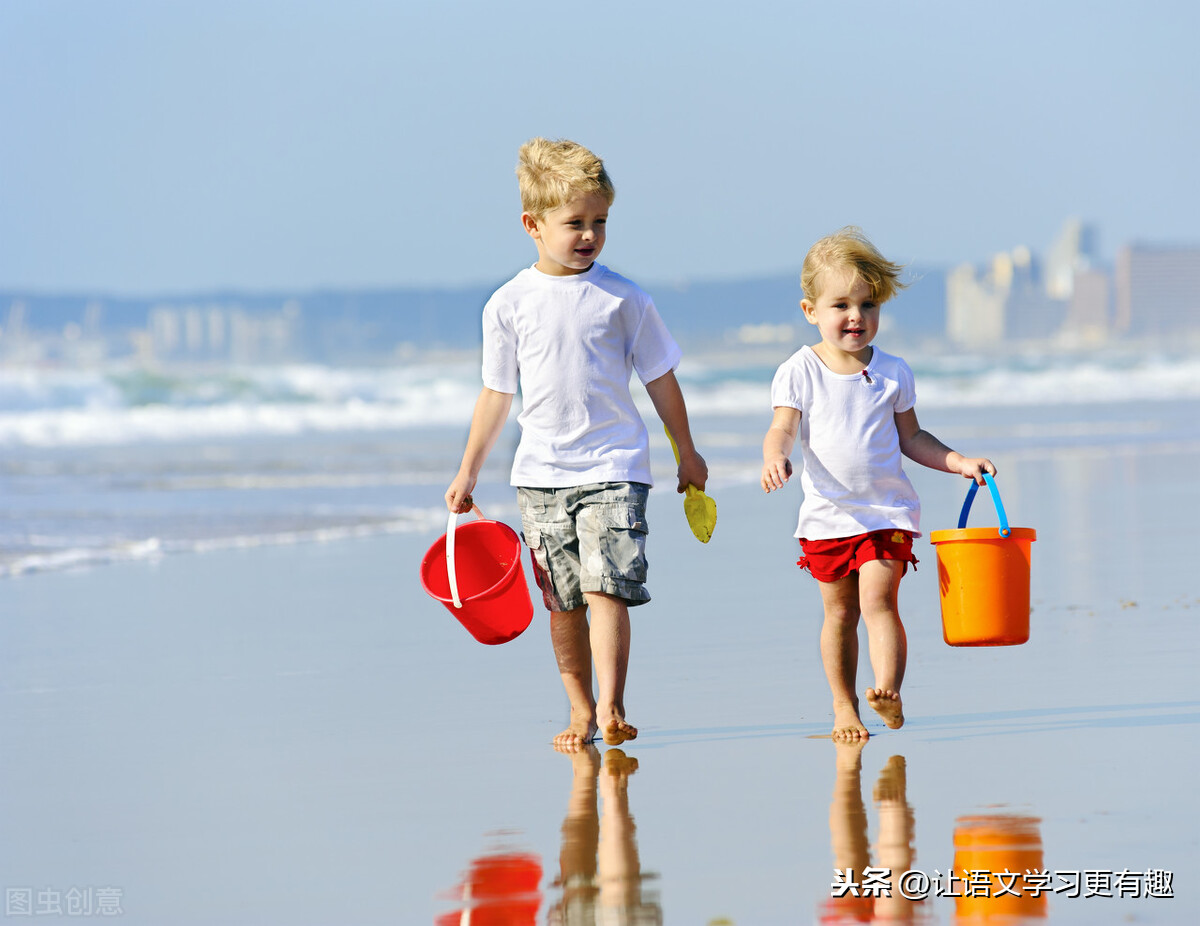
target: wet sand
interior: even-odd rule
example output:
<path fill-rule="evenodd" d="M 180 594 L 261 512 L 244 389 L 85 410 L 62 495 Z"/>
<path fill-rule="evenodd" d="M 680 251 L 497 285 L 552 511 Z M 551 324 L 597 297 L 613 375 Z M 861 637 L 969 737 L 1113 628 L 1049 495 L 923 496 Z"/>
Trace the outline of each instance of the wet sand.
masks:
<path fill-rule="evenodd" d="M 1171 871 L 1173 898 L 1050 896 L 1031 921 L 1193 923 L 1199 914 L 1194 769 L 1200 757 L 1200 695 L 1196 687 L 1200 604 L 1189 540 L 1200 497 L 1194 444 L 1095 451 L 1056 449 L 1001 457 L 1001 487 L 1013 525 L 1034 527 L 1031 640 L 1021 647 L 950 648 L 941 641 L 935 555 L 926 538 L 917 542 L 921 565 L 900 590 L 910 649 L 903 730 L 890 732 L 867 710 L 871 738 L 859 755 L 830 742 L 831 713 L 816 646 L 821 614 L 816 586 L 794 567 L 793 527 L 798 490 L 767 498 L 751 484 L 712 488 L 721 513 L 713 542 L 703 547 L 687 532 L 679 499 L 661 488 L 651 497 L 651 588 L 656 601 L 636 611 L 627 708 L 641 735 L 621 749 L 565 757 L 548 745 L 567 717 L 541 609 L 525 635 L 498 648 L 479 645 L 419 587 L 416 565 L 435 535 L 402 535 L 313 546 L 223 552 L 0 582 L 0 885 L 9 908 L 28 899 L 34 919 L 68 915 L 68 902 L 119 905 L 126 923 L 428 923 L 459 908 L 454 890 L 474 859 L 507 852 L 540 866 L 537 923 L 556 905 L 569 923 L 605 904 L 640 913 L 628 922 L 779 924 L 890 915 L 937 923 L 955 923 L 956 900 L 937 896 L 912 905 L 830 900 L 833 868 L 852 863 L 945 873 L 955 862 L 955 840 L 981 819 L 1039 838 L 1045 869 L 1096 873 L 1079 893 L 1105 889 L 1105 873 Z M 954 477 L 914 472 L 927 530 L 953 526 L 966 485 Z M 515 512 L 497 502 L 496 515 L 515 523 Z M 864 649 L 859 688 L 870 683 Z M 992 522 L 985 507 L 971 524 Z"/>

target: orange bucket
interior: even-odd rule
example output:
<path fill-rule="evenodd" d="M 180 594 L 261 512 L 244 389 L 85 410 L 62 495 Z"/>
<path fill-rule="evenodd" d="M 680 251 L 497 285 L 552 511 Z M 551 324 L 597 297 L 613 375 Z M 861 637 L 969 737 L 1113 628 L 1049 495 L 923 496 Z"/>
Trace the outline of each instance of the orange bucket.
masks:
<path fill-rule="evenodd" d="M 966 522 L 978 485 L 973 481 L 961 512 L 957 529 L 931 532 L 930 539 L 936 548 L 944 641 L 951 646 L 989 646 L 1022 644 L 1029 639 L 1031 544 L 1037 538 L 1034 528 L 1011 528 L 994 481 L 988 473 L 984 475 L 1000 520 L 1000 528 L 966 528 Z"/>
<path fill-rule="evenodd" d="M 517 534 L 504 523 L 483 518 L 478 508 L 473 508 L 479 519 L 457 527 L 457 514 L 450 513 L 446 534 L 431 546 L 422 560 L 420 572 L 423 587 L 430 596 L 443 603 L 467 630 L 481 643 L 492 645 L 508 642 L 522 633 L 532 621 L 533 607 L 520 559 L 521 543 Z"/>
<path fill-rule="evenodd" d="M 1029 892 L 1023 880 L 1025 873 L 1043 870 L 1043 851 L 1039 818 L 1005 814 L 959 817 L 954 833 L 954 875 L 966 882 L 955 887 L 956 919 L 960 922 L 1017 922 L 1022 918 L 1046 917 L 1048 892 L 1044 889 Z"/>

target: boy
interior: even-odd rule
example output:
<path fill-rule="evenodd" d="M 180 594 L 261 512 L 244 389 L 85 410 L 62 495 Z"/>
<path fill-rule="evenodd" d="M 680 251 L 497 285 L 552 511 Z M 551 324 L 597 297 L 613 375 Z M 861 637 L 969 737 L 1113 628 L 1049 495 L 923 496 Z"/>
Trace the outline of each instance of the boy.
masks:
<path fill-rule="evenodd" d="M 628 388 L 634 369 L 679 448 L 678 491 L 706 485 L 707 466 L 694 447 L 683 396 L 673 371 L 682 356 L 648 296 L 635 285 L 596 262 L 606 241 L 606 221 L 615 192 L 601 159 L 574 142 L 535 138 L 521 147 L 517 171 L 523 207 L 521 222 L 537 247 L 538 261 L 495 292 L 484 308 L 483 381 L 461 465 L 445 496 L 450 511 L 468 511 L 479 471 L 503 427 L 519 384 L 522 393 L 521 434 L 511 473 L 536 579 L 551 615 L 551 637 L 562 681 L 571 705 L 570 725 L 553 740 L 560 750 L 577 750 L 600 734 L 612 746 L 637 737 L 637 730 L 625 717 L 624 692 L 630 645 L 629 607 L 646 602 L 645 507 L 651 481 L 648 434 Z M 593 661 L 598 690 L 591 688 Z"/>
<path fill-rule="evenodd" d="M 801 304 L 806 320 L 818 328 L 821 340 L 815 347 L 803 347 L 779 367 L 772 385 L 773 419 L 763 443 L 762 487 L 768 493 L 783 486 L 791 476 L 790 452 L 799 436 L 804 466 L 801 482 L 804 495 L 797 530 L 803 554 L 798 563 L 818 580 L 825 609 L 820 651 L 833 698 L 835 740 L 859 740 L 870 736 L 859 716 L 856 689 L 859 617 L 865 622 L 875 683 L 864 695 L 889 728 L 898 729 L 904 721 L 900 691 L 906 664 L 906 638 L 897 607 L 899 583 L 913 557 L 911 540 L 919 535 L 920 502 L 901 465 L 901 454 L 929 468 L 963 475 L 983 484 L 982 474 L 997 472 L 989 459 L 963 457 L 920 428 L 915 411 L 915 389 L 912 371 L 904 361 L 870 346 L 879 328 L 880 306 L 898 291 L 901 267 L 885 259 L 857 228 L 846 228 L 813 244 L 804 261 L 801 280 L 804 297 Z"/>

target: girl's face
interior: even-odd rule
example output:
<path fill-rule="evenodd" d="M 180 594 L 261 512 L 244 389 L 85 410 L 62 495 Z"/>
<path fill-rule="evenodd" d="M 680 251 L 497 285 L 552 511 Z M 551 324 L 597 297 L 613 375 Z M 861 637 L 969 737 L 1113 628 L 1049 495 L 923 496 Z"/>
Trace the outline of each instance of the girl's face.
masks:
<path fill-rule="evenodd" d="M 564 276 L 586 272 L 600 255 L 604 245 L 609 203 L 599 192 L 582 195 L 549 212 L 540 220 L 525 212 L 521 217 L 527 231 L 535 240 L 539 256 L 536 268 L 549 275 Z"/>
<path fill-rule="evenodd" d="M 880 304 L 873 298 L 870 286 L 847 268 L 830 267 L 821 274 L 822 291 L 815 301 L 803 300 L 801 305 L 807 320 L 818 328 L 823 343 L 838 355 L 850 355 L 864 363 L 870 359 L 869 347 L 879 328 Z"/>

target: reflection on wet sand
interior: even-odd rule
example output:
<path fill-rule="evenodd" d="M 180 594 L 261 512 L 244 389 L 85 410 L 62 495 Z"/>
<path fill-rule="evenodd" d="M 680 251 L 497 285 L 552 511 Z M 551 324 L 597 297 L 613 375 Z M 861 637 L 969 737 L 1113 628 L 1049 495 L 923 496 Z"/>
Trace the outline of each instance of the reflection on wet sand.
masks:
<path fill-rule="evenodd" d="M 460 908 L 435 918 L 435 926 L 534 926 L 541 900 L 540 885 L 542 870 L 539 857 L 531 853 L 508 850 L 498 850 L 475 858 L 451 896 L 462 904 Z"/>
<path fill-rule="evenodd" d="M 602 756 L 594 745 L 560 750 L 572 761 L 572 781 L 561 837 L 559 878 L 552 885 L 557 894 L 545 921 L 556 926 L 660 926 L 663 916 L 656 892 L 647 889 L 644 882 L 655 877 L 641 870 L 634 823 L 629 804 L 629 780 L 638 768 L 638 760 L 613 747 Z M 460 907 L 435 919 L 437 926 L 535 926 L 540 905 L 542 868 L 538 855 L 510 850 L 499 850 L 476 858 L 451 896 Z"/>
<path fill-rule="evenodd" d="M 827 899 L 821 906 L 820 921 L 826 923 L 914 922 L 922 912 L 920 905 L 924 901 L 905 899 L 896 883 L 900 875 L 912 868 L 915 818 L 906 796 L 906 762 L 903 756 L 893 755 L 882 769 L 873 791 L 878 817 L 878 838 L 876 843 L 874 867 L 891 871 L 879 884 L 886 889 L 878 893 L 891 896 L 855 896 L 851 893 Z M 830 832 L 835 868 L 861 873 L 872 866 L 868 832 L 867 810 L 863 799 L 861 778 L 863 741 L 836 743 L 836 777 L 830 809 Z"/>
<path fill-rule="evenodd" d="M 1047 894 L 1040 891 L 1030 891 L 1025 880 L 1026 873 L 1041 872 L 1044 867 L 1039 818 L 1013 814 L 990 814 L 960 817 L 956 821 L 954 836 L 954 871 L 965 880 L 956 890 L 956 924 L 1000 922 L 1012 926 L 1044 918 L 1047 910 Z"/>
<path fill-rule="evenodd" d="M 633 926 L 655 926 L 662 923 L 662 913 L 656 892 L 645 888 L 645 881 L 655 876 L 642 872 L 636 839 L 636 830 L 629 803 L 629 782 L 639 763 L 617 748 L 608 749 L 602 758 L 597 747 L 590 745 L 569 753 L 573 769 L 572 785 L 562 829 L 559 878 L 554 885 L 562 894 L 549 912 L 548 923 L 566 926 L 594 926 L 599 923 Z"/>

